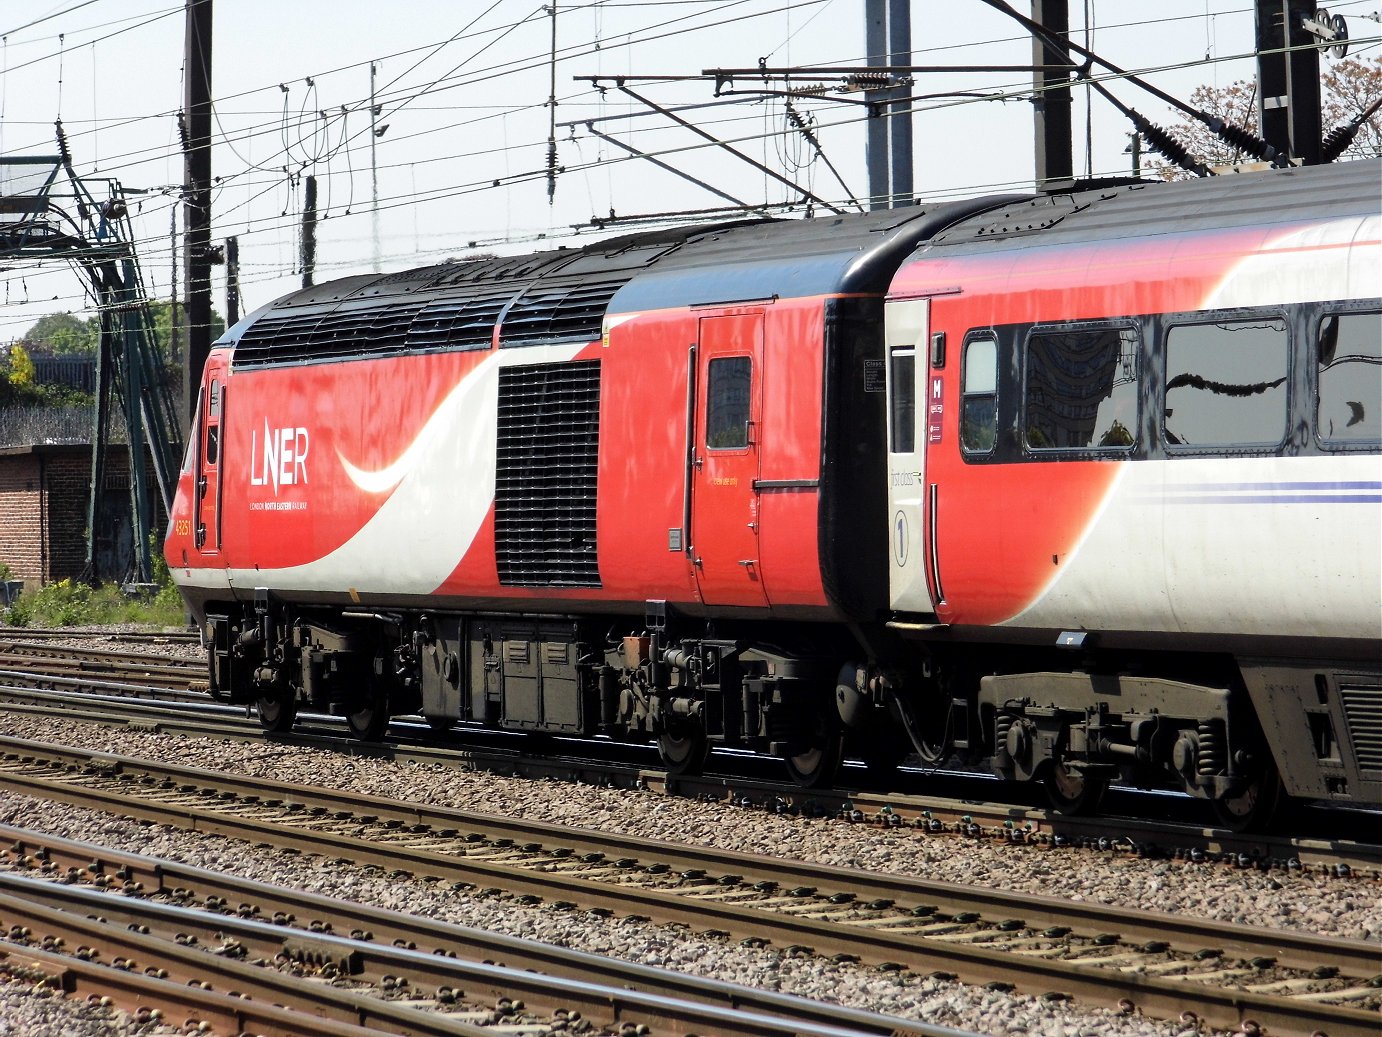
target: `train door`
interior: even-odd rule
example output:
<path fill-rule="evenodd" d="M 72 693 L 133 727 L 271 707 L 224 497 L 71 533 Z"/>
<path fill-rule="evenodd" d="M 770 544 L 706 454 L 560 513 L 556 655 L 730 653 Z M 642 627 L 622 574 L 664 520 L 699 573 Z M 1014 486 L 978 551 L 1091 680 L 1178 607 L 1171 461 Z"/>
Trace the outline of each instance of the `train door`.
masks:
<path fill-rule="evenodd" d="M 696 365 L 696 398 L 692 456 L 690 550 L 701 599 L 707 605 L 767 606 L 768 601 L 759 559 L 759 500 L 755 483 L 758 478 L 761 425 L 763 318 L 761 313 L 700 318 Z"/>
<path fill-rule="evenodd" d="M 204 554 L 219 553 L 221 536 L 221 475 L 223 468 L 221 427 L 224 415 L 225 393 L 225 364 L 221 357 L 213 355 L 206 368 L 205 390 L 200 397 L 201 413 L 197 455 L 196 512 L 195 545 Z"/>
<path fill-rule="evenodd" d="M 928 439 L 939 438 L 940 404 L 930 400 L 928 369 L 929 299 L 917 299 L 888 303 L 885 314 L 885 372 L 888 407 L 888 504 L 890 549 L 889 588 L 891 608 L 899 612 L 930 613 L 935 610 L 927 576 L 931 569 L 926 556 L 928 496 L 924 459 Z"/>

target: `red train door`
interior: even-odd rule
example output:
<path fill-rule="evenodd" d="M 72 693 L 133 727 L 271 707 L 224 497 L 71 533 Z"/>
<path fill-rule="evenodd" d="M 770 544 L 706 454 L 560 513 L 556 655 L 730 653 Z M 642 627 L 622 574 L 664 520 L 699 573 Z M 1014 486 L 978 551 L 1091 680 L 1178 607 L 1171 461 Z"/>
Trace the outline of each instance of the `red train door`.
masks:
<path fill-rule="evenodd" d="M 225 369 L 217 356 L 208 363 L 206 375 L 206 388 L 200 398 L 202 410 L 197 453 L 196 514 L 195 544 L 203 554 L 218 553 L 220 546 L 220 514 L 221 474 L 223 467 L 221 429 L 225 399 Z"/>
<path fill-rule="evenodd" d="M 758 477 L 761 424 L 763 317 L 759 314 L 700 318 L 696 367 L 696 422 L 693 442 L 690 552 L 702 601 L 708 605 L 766 606 L 768 601 L 759 559 Z"/>

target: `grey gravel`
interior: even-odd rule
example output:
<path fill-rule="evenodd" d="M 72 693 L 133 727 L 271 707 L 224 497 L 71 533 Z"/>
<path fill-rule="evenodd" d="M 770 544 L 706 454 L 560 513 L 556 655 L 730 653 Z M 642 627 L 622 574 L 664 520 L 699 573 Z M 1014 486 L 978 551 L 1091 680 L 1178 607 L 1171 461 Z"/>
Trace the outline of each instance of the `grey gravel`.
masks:
<path fill-rule="evenodd" d="M 933 838 L 908 830 L 878 830 L 831 820 L 807 820 L 641 792 L 456 771 L 448 768 L 345 757 L 322 751 L 105 729 L 73 721 L 11 716 L 6 727 L 17 736 L 293 782 L 319 784 L 376 795 L 756 853 L 776 853 L 821 863 L 1176 912 L 1256 925 L 1382 940 L 1382 908 L 1371 884 L 1304 875 L 1240 871 L 1219 865 L 1098 857 L 1077 851 L 1045 851 Z M 1086 1034 L 1181 1035 L 1186 1027 L 993 992 L 922 977 L 782 955 L 664 927 L 521 905 L 511 898 L 470 895 L 267 849 L 247 854 L 242 844 L 0 793 L 0 820 L 268 881 L 650 964 L 984 1033 L 1079 1037 Z"/>

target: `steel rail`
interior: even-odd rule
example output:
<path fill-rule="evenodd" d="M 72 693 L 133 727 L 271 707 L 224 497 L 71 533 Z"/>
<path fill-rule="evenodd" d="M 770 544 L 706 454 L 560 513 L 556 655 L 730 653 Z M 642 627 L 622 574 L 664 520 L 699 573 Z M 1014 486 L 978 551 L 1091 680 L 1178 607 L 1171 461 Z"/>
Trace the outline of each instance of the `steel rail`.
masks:
<path fill-rule="evenodd" d="M 49 677 L 49 684 L 73 689 L 47 698 L 41 690 L 0 686 L 0 701 L 60 706 L 75 719 L 118 725 L 130 722 L 153 731 L 317 748 L 361 757 L 420 762 L 466 769 L 487 769 L 510 775 L 595 782 L 604 781 L 699 799 L 713 799 L 815 816 L 834 815 L 878 823 L 912 826 L 947 835 L 1011 842 L 1081 846 L 1117 853 L 1157 856 L 1185 855 L 1193 859 L 1230 859 L 1243 866 L 1296 867 L 1382 879 L 1382 845 L 1345 838 L 1243 834 L 1186 824 L 1107 816 L 1063 817 L 1041 809 L 986 802 L 979 798 L 958 800 L 900 792 L 882 793 L 844 789 L 811 790 L 741 775 L 674 776 L 634 763 L 595 760 L 588 755 L 529 756 L 517 750 L 439 745 L 432 731 L 410 737 L 405 724 L 395 724 L 392 742 L 364 743 L 338 735 L 339 720 L 303 715 L 293 733 L 266 735 L 258 724 L 247 720 L 242 707 L 227 707 L 195 694 L 166 707 L 133 700 L 118 713 L 81 716 L 80 689 L 90 682 Z M 110 685 L 111 695 L 138 695 L 138 685 Z M 1354 830 L 1366 830 L 1367 819 L 1353 825 Z M 974 778 L 979 789 L 988 781 Z"/>
<path fill-rule="evenodd" d="M 133 1016 L 136 1021 L 156 1021 L 155 1008 L 166 1016 L 169 1011 L 185 1017 L 184 1030 L 197 1033 L 204 1023 L 217 1033 L 253 1033 L 269 1037 L 300 1037 L 309 1032 L 319 1037 L 379 1037 L 376 1030 L 320 1017 L 305 1019 L 302 1014 L 282 1006 L 177 983 L 140 972 L 126 971 L 48 950 L 0 942 L 0 972 L 28 981 L 40 988 L 96 999 L 107 998 Z"/>
<path fill-rule="evenodd" d="M 203 674 L 207 673 L 207 660 L 203 654 L 193 658 L 185 658 L 158 653 L 126 649 L 83 647 L 40 640 L 28 640 L 0 636 L 0 658 L 11 656 L 48 661 L 66 661 L 122 667 L 149 667 L 157 671 L 162 670 Z"/>
<path fill-rule="evenodd" d="M 788 1037 L 806 1033 L 822 1037 L 935 1037 L 956 1032 L 912 1025 L 907 1020 L 784 996 L 760 997 L 747 988 L 678 976 L 664 970 L 645 968 L 639 988 L 589 978 L 591 973 L 605 973 L 604 956 L 552 949 L 551 959 L 563 959 L 569 975 L 543 974 L 521 966 L 464 960 L 455 944 L 445 938 L 429 951 L 289 927 L 285 915 L 271 922 L 219 912 L 158 903 L 45 880 L 0 874 L 0 920 L 42 925 L 45 935 L 59 931 L 67 939 L 118 943 L 128 931 L 169 944 L 159 951 L 178 966 L 184 982 L 215 972 L 220 957 L 205 950 L 219 942 L 237 954 L 333 966 L 330 972 L 398 989 L 447 991 L 470 1002 L 522 999 L 528 1010 L 543 1014 L 574 1011 L 614 1028 L 628 1022 L 690 1033 L 738 1034 L 744 1037 Z M 723 987 L 713 1002 L 705 997 L 685 998 L 675 988 L 708 988 Z M 148 940 L 131 941 L 131 953 L 150 954 Z M 271 996 L 279 987 L 273 982 L 253 996 Z M 521 953 L 521 941 L 510 937 L 508 950 Z M 63 930 L 72 917 L 79 922 Z"/>
<path fill-rule="evenodd" d="M 815 953 L 903 964 L 914 969 L 946 971 L 969 983 L 990 983 L 998 975 L 1029 991 L 1129 1003 L 1150 1014 L 1175 1017 L 1190 1003 L 1210 1025 L 1233 1026 L 1250 1018 L 1281 1033 L 1311 1034 L 1323 1028 L 1336 1037 L 1375 1033 L 1377 1013 L 1106 968 L 993 949 L 953 934 L 965 925 L 941 925 L 935 936 L 860 927 L 819 917 L 793 916 L 714 899 L 715 885 L 676 892 L 591 880 L 608 877 L 528 868 L 361 838 L 359 824 L 386 816 L 385 826 L 419 828 L 429 840 L 453 841 L 468 823 L 474 836 L 511 844 L 517 831 L 549 840 L 530 849 L 538 856 L 604 844 L 605 851 L 586 850 L 603 863 L 607 852 L 640 849 L 656 863 L 645 867 L 634 857 L 603 869 L 610 874 L 676 866 L 694 874 L 701 866 L 717 868 L 722 886 L 743 888 L 756 874 L 772 890 L 799 880 L 827 884 L 851 900 L 861 894 L 881 900 L 930 898 L 961 916 L 964 904 L 977 908 L 973 921 L 1013 911 L 1023 919 L 980 933 L 991 940 L 1007 930 L 1077 920 L 1104 929 L 1117 925 L 1126 930 L 1105 940 L 1126 952 L 1129 937 L 1148 940 L 1142 962 L 1155 961 L 1168 934 L 1187 950 L 1258 957 L 1269 951 L 1278 963 L 1308 970 L 1332 965 L 1354 976 L 1370 976 L 1378 957 L 1376 944 L 1287 933 L 1274 934 L 1265 947 L 1260 930 L 1131 911 L 1104 912 L 1099 906 L 988 891 L 666 844 L 571 829 L 559 829 L 300 786 L 264 785 L 239 777 L 45 746 L 31 747 L 33 764 L 49 770 L 93 765 L 112 778 L 115 790 L 73 786 L 80 773 L 49 777 L 5 771 L 0 780 L 19 790 L 160 822 L 434 877 L 492 886 L 549 901 L 562 898 L 627 915 L 633 913 L 783 945 L 810 947 Z M 213 796 L 242 797 L 257 810 L 277 807 L 259 800 L 267 791 L 294 798 L 297 809 L 289 826 L 203 807 Z M 188 802 L 141 801 L 132 796 L 141 781 L 167 783 Z M 313 816 L 331 822 L 333 813 L 351 829 L 343 835 L 304 826 Z"/>

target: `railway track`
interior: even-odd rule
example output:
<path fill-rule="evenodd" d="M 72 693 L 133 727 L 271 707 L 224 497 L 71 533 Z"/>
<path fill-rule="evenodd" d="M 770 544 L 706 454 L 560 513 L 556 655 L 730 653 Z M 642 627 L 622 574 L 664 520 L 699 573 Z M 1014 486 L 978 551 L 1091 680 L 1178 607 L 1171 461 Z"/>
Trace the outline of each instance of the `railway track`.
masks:
<path fill-rule="evenodd" d="M 316 1021 L 415 1034 L 475 1034 L 490 1026 L 539 1034 L 564 1030 L 579 1033 L 681 1032 L 746 1037 L 923 1037 L 949 1032 L 888 1017 L 659 970 L 186 867 L 170 862 L 4 827 L 0 877 L 0 921 L 9 933 L 11 958 L 41 953 L 52 971 L 90 965 L 80 977 L 99 991 L 112 971 L 141 974 L 150 980 L 125 996 L 128 1011 L 204 1012 L 188 1021 L 224 1025 L 224 1001 L 234 999 L 235 1031 L 242 1032 L 278 1005 L 299 1013 L 298 1032 L 316 1032 Z"/>
<path fill-rule="evenodd" d="M 0 784 L 26 794 L 221 835 L 541 901 L 556 910 L 586 910 L 684 925 L 739 940 L 771 943 L 789 951 L 953 976 L 961 981 L 1107 1005 L 1166 1019 L 1193 1018 L 1201 1025 L 1228 1028 L 1253 1023 L 1273 1034 L 1376 1035 L 1382 1003 L 1379 950 L 1374 943 L 1276 932 L 1188 918 L 815 865 L 494 817 L 79 751 L 0 739 Z"/>
<path fill-rule="evenodd" d="M 1377 880 L 1382 874 L 1382 845 L 1325 834 L 1284 836 L 1234 833 L 1189 822 L 1153 822 L 1133 817 L 1062 817 L 1045 810 L 989 799 L 1000 790 L 994 782 L 975 776 L 948 779 L 955 787 L 950 797 L 903 791 L 805 790 L 749 772 L 673 777 L 624 746 L 613 747 L 626 758 L 609 759 L 610 744 L 573 743 L 568 754 L 529 756 L 512 737 L 478 730 L 438 735 L 420 721 L 395 720 L 388 743 L 366 744 L 342 736 L 339 719 L 305 714 L 292 734 L 271 737 L 278 743 L 359 755 L 532 777 L 607 783 L 806 816 L 831 816 L 860 823 L 919 829 L 934 837 L 992 841 L 1039 850 L 1049 847 L 1082 848 L 1094 853 L 1180 859 L 1190 862 L 1221 861 L 1234 867 L 1309 871 Z M 243 708 L 212 703 L 204 693 L 151 688 L 135 683 L 103 681 L 93 674 L 74 677 L 35 675 L 25 671 L 0 672 L 0 703 L 13 710 L 192 736 L 263 741 L 267 736 Z M 1355 830 L 1367 831 L 1367 818 Z"/>
<path fill-rule="evenodd" d="M 205 662 L 174 659 L 162 654 L 121 649 L 83 648 L 68 645 L 58 646 L 46 641 L 31 641 L 0 637 L 0 678 L 70 677 L 125 684 L 154 691 L 171 690 L 186 691 L 193 686 L 205 691 L 206 671 Z"/>

